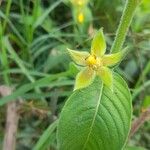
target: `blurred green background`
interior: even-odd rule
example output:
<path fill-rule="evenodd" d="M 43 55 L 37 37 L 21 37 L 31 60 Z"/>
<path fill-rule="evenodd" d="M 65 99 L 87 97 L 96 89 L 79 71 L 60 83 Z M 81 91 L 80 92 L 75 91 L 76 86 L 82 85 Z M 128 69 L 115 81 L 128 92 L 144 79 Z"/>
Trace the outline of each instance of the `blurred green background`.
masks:
<path fill-rule="evenodd" d="M 14 92 L 8 97 L 0 100 L 0 128 L 0 149 L 1 149 L 5 132 L 6 110 L 6 103 L 11 100 L 20 97 L 21 101 L 20 107 L 18 111 L 19 115 L 19 120 L 16 145 L 16 150 L 28 150 L 32 149 L 46 128 L 55 120 L 59 118 L 59 114 L 66 100 L 72 92 L 74 83 L 74 78 L 77 72 L 76 68 L 73 65 L 66 51 L 67 47 L 79 50 L 89 50 L 92 37 L 95 31 L 102 27 L 103 27 L 107 42 L 107 52 L 109 53 L 110 48 L 114 39 L 115 33 L 125 4 L 125 0 L 91 0 L 86 4 L 82 6 L 82 9 L 77 8 L 76 4 L 68 0 L 8 0 L 1 2 L 0 11 L 0 85 L 6 85 L 14 88 Z M 124 46 L 130 46 L 130 52 L 117 70 L 127 82 L 132 93 L 133 105 L 133 120 L 137 117 L 150 106 L 150 0 L 143 0 L 137 10 L 129 30 Z M 150 149 L 150 122 L 145 122 L 141 127 L 128 141 L 128 145 L 142 147 L 146 149 Z M 56 132 L 54 131 L 46 145 L 46 149 L 56 149 Z M 80 20 L 78 15 L 81 15 Z"/>

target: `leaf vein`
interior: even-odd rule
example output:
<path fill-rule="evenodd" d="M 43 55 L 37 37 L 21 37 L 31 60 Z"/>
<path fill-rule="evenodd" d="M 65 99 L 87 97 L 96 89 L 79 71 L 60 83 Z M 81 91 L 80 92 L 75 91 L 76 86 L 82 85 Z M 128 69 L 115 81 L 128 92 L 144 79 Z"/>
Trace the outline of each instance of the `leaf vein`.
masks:
<path fill-rule="evenodd" d="M 119 140 L 119 136 L 120 138 L 119 133 L 119 131 L 118 133 L 119 129 L 116 122 L 114 118 L 111 114 L 108 108 L 107 108 L 108 107 L 104 105 L 106 104 L 101 103 L 101 106 L 105 109 L 107 109 L 106 110 L 112 119 L 114 123 L 115 127 L 118 137 L 118 142 Z M 111 138 L 110 140 L 112 140 Z"/>
<path fill-rule="evenodd" d="M 99 97 L 95 111 L 92 122 L 90 128 L 90 130 L 87 136 L 87 138 L 84 145 L 83 146 L 82 150 L 84 150 L 85 149 L 91 134 L 95 120 L 97 115 L 100 104 L 100 102 L 102 95 L 103 87 L 103 83 L 100 90 L 100 92 Z"/>
<path fill-rule="evenodd" d="M 109 98 L 109 100 L 117 111 L 123 124 L 123 128 L 124 126 L 123 131 L 124 133 L 123 134 L 127 133 L 125 131 L 124 122 L 122 117 L 118 109 L 119 109 L 111 98 L 110 98 L 104 93 L 105 96 L 108 100 Z M 119 135 L 121 135 L 120 133 Z"/>

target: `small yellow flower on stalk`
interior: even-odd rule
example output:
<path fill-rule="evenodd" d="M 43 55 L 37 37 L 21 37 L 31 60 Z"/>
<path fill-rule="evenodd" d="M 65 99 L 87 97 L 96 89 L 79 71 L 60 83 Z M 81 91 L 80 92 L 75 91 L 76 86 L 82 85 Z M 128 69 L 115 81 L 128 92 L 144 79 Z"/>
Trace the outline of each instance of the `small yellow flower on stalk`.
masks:
<path fill-rule="evenodd" d="M 81 11 L 78 15 L 78 19 L 77 17 L 79 23 L 81 23 L 81 25 L 84 21 L 84 15 Z"/>
<path fill-rule="evenodd" d="M 71 0 L 72 4 L 77 6 L 82 7 L 88 3 L 88 0 Z"/>
<path fill-rule="evenodd" d="M 113 81 L 113 77 L 111 69 L 109 67 L 114 65 L 121 61 L 122 58 L 124 53 L 124 50 L 120 52 L 113 54 L 106 54 L 105 56 L 106 48 L 106 44 L 104 36 L 103 31 L 104 30 L 100 29 L 93 38 L 91 46 L 91 52 L 79 51 L 81 52 L 77 51 L 68 49 L 68 51 L 74 62 L 79 65 L 83 67 L 79 73 L 77 74 L 75 84 L 74 90 L 86 87 L 90 85 L 93 81 L 95 77 L 96 76 L 100 77 L 100 78 L 103 82 L 108 88 L 112 89 Z"/>

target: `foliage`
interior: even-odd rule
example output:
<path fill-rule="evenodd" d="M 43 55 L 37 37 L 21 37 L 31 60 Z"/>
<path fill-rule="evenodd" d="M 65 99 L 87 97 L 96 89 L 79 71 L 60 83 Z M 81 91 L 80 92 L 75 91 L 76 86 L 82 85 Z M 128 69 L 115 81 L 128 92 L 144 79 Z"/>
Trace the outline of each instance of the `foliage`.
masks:
<path fill-rule="evenodd" d="M 143 0 L 141 4 L 137 9 L 130 28 L 128 32 L 124 47 L 129 46 L 129 53 L 119 66 L 114 67 L 114 76 L 115 89 L 119 97 L 104 85 L 104 93 L 95 94 L 103 85 L 100 79 L 96 79 L 89 87 L 73 92 L 75 77 L 81 68 L 72 63 L 66 48 L 74 48 L 83 51 L 89 51 L 91 40 L 96 32 L 100 27 L 104 27 L 104 31 L 107 44 L 106 54 L 110 53 L 110 50 L 114 40 L 115 33 L 126 1 L 113 0 L 110 4 L 110 0 L 97 0 L 89 1 L 85 4 L 84 11 L 86 20 L 84 26 L 80 26 L 75 18 L 77 8 L 75 8 L 69 0 L 14 0 L 8 0 L 1 3 L 0 16 L 0 85 L 4 85 L 14 88 L 12 94 L 0 98 L 0 150 L 2 147 L 5 132 L 6 108 L 6 104 L 11 101 L 15 101 L 19 98 L 21 102 L 18 112 L 20 116 L 16 141 L 16 150 L 22 150 L 33 149 L 37 150 L 52 149 L 56 150 L 58 146 L 64 145 L 63 149 L 70 144 L 74 145 L 73 149 L 76 149 L 76 143 L 82 144 L 85 140 L 87 134 L 91 134 L 93 138 L 88 137 L 91 144 L 85 143 L 98 150 L 103 144 L 92 145 L 99 139 L 106 140 L 109 134 L 113 137 L 104 144 L 105 149 L 109 149 L 108 146 L 112 144 L 112 149 L 116 149 L 120 150 L 126 140 L 130 124 L 131 107 L 128 107 L 127 112 L 122 108 L 132 104 L 126 102 L 130 99 L 128 88 L 124 81 L 128 83 L 133 106 L 133 115 L 132 120 L 139 116 L 141 112 L 148 108 L 150 103 L 150 48 L 150 22 L 149 18 L 150 12 L 149 10 L 150 0 Z M 150 149 L 150 123 L 148 121 L 128 140 L 126 149 Z M 91 123 L 94 115 L 98 125 L 93 127 L 94 130 L 90 130 Z M 118 124 L 118 130 L 114 130 L 116 120 L 120 120 L 120 124 Z M 70 140 L 74 133 L 79 137 L 75 141 Z M 102 98 L 100 102 L 101 105 L 96 105 L 98 98 L 101 94 Z M 57 128 L 57 123 L 59 118 L 58 130 L 60 134 L 56 136 Z M 112 118 L 108 111 L 108 106 L 112 114 Z M 87 120 L 82 119 L 82 112 Z M 121 92 L 119 89 L 120 82 L 122 87 Z M 62 140 L 68 144 L 62 145 Z M 104 116 L 106 122 L 101 121 Z M 80 100 L 82 95 L 85 100 Z M 77 130 L 70 127 L 76 126 Z M 114 99 L 114 105 L 112 105 L 112 99 Z M 114 137 L 119 139 L 113 141 Z M 122 96 L 123 101 L 119 101 Z M 66 123 L 65 120 L 71 121 Z M 101 132 L 99 135 L 96 131 Z M 58 144 L 56 139 L 58 136 Z M 78 118 L 71 118 L 74 116 Z M 93 93 L 88 91 L 94 91 Z M 83 94 L 85 92 L 89 94 Z M 123 80 L 120 75 L 124 78 Z"/>
<path fill-rule="evenodd" d="M 92 84 L 92 85 L 80 90 L 75 91 L 73 95 L 69 99 L 66 103 L 63 109 L 59 120 L 58 131 L 58 139 L 59 149 L 66 150 L 71 148 L 73 150 L 80 149 L 84 150 L 87 149 L 91 150 L 92 149 L 97 150 L 101 149 L 108 150 L 110 149 L 110 144 L 112 150 L 121 149 L 126 141 L 131 121 L 131 116 L 132 112 L 131 105 L 131 98 L 126 84 L 120 76 L 116 74 L 112 74 L 114 75 L 114 90 L 112 93 L 111 89 L 104 85 L 98 77 Z M 73 108 L 78 107 L 75 109 Z"/>

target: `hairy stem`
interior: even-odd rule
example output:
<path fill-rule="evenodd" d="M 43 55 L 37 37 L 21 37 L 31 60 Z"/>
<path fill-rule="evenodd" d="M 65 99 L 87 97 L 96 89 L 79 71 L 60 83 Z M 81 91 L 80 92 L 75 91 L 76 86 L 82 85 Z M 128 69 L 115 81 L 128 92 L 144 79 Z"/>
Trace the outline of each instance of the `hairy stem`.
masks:
<path fill-rule="evenodd" d="M 119 26 L 117 30 L 115 39 L 113 44 L 111 48 L 111 52 L 114 53 L 115 53 L 121 50 L 124 42 L 125 40 L 126 34 L 127 36 L 128 29 L 131 23 L 132 19 L 134 15 L 134 13 L 138 5 L 139 5 L 141 0 L 127 0 L 125 6 L 120 22 Z"/>

